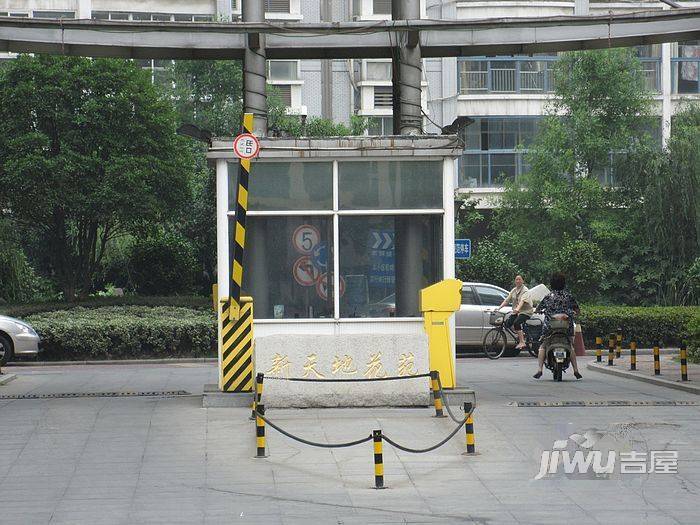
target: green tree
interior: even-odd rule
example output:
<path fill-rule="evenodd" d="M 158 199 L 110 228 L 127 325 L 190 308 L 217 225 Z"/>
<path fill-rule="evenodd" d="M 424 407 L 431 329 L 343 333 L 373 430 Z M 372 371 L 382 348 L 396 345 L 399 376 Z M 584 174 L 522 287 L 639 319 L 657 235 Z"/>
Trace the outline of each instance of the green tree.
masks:
<path fill-rule="evenodd" d="M 13 219 L 36 232 L 44 244 L 55 278 L 67 299 L 90 292 L 110 239 L 127 232 L 137 232 L 173 217 L 188 199 L 188 181 L 192 166 L 191 155 L 175 132 L 176 120 L 171 104 L 150 81 L 149 75 L 130 61 L 24 55 L 11 62 L 0 73 L 0 207 L 11 210 Z"/>
<path fill-rule="evenodd" d="M 627 180 L 631 171 L 652 174 L 659 151 L 643 128 L 651 114 L 651 98 L 644 85 L 640 64 L 632 51 L 624 49 L 565 53 L 558 61 L 555 70 L 555 95 L 548 107 L 541 129 L 526 158 L 531 170 L 519 180 L 507 185 L 496 218 L 497 239 L 502 249 L 535 280 L 547 282 L 552 270 L 567 269 L 578 289 L 592 299 L 597 288 L 612 298 L 637 302 L 649 293 L 642 283 L 634 282 L 645 259 L 646 244 L 639 231 L 638 192 L 623 184 L 610 188 L 599 180 Z M 568 258 L 582 259 L 567 262 Z"/>

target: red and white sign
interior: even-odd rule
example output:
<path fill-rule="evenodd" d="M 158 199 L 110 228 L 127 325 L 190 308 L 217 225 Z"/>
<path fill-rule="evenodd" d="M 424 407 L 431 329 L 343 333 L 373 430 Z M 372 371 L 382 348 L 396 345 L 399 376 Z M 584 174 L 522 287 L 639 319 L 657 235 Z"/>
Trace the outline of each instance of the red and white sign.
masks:
<path fill-rule="evenodd" d="M 325 302 L 328 298 L 328 279 L 329 277 L 327 273 L 321 275 L 316 284 L 316 291 L 320 298 Z M 341 275 L 339 284 L 340 292 L 339 296 L 342 297 L 345 291 L 345 281 Z"/>
<path fill-rule="evenodd" d="M 251 159 L 258 156 L 260 149 L 260 144 L 257 137 L 249 133 L 244 133 L 239 135 L 234 139 L 233 148 L 237 157 L 244 159 Z"/>
<path fill-rule="evenodd" d="M 314 285 L 319 278 L 320 272 L 318 268 L 312 264 L 311 258 L 307 255 L 303 255 L 295 261 L 292 271 L 295 281 L 302 286 L 309 287 Z"/>
<path fill-rule="evenodd" d="M 320 241 L 320 231 L 314 226 L 305 224 L 296 228 L 292 237 L 294 247 L 298 253 L 307 255 L 312 253 L 314 248 Z"/>

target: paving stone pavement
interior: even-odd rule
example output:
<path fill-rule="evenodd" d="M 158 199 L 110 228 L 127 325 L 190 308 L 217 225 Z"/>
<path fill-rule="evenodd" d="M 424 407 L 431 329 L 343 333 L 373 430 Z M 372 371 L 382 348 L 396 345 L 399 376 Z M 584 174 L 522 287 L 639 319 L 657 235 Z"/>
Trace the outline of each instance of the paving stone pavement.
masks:
<path fill-rule="evenodd" d="M 255 459 L 254 429 L 247 409 L 201 408 L 202 385 L 215 381 L 216 367 L 210 364 L 191 364 L 12 368 L 19 378 L 0 388 L 0 394 L 124 391 L 187 390 L 192 396 L 153 398 L 0 399 L 0 524 L 74 523 L 83 524 L 198 523 L 345 524 L 386 523 L 697 523 L 700 491 L 700 455 L 694 448 L 700 429 L 700 406 L 680 406 L 531 408 L 510 406 L 511 401 L 697 400 L 697 396 L 631 380 L 591 373 L 579 382 L 567 377 L 563 383 L 532 379 L 534 360 L 526 358 L 492 360 L 477 358 L 459 359 L 458 383 L 477 390 L 475 427 L 478 456 L 464 456 L 464 432 L 433 453 L 414 455 L 384 446 L 386 490 L 373 490 L 372 443 L 345 449 L 315 449 L 289 440 L 268 427 L 268 459 Z M 431 409 L 310 409 L 304 410 L 269 410 L 268 416 L 290 431 L 309 439 L 332 443 L 362 437 L 379 428 L 400 443 L 419 448 L 437 442 L 454 428 L 450 419 L 433 419 Z M 678 450 L 678 474 L 610 474 L 606 480 L 586 475 L 565 475 L 561 470 L 537 480 L 542 452 L 552 450 L 553 443 L 591 430 L 614 440 L 617 451 Z"/>

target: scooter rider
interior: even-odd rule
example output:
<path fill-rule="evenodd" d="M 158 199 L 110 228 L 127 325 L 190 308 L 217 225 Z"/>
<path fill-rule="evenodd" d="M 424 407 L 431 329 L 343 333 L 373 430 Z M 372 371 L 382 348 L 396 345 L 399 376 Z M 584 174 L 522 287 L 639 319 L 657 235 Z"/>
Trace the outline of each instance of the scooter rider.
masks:
<path fill-rule="evenodd" d="M 524 285 L 524 281 L 521 275 L 516 275 L 515 280 L 515 286 L 501 304 L 499 309 L 512 302 L 512 315 L 506 319 L 506 327 L 513 326 L 518 336 L 519 341 L 516 347 L 519 350 L 525 348 L 526 344 L 523 329 L 523 323 L 529 319 L 533 312 L 533 308 L 527 298 L 527 294 L 528 288 Z"/>
<path fill-rule="evenodd" d="M 543 324 L 542 337 L 543 344 L 540 346 L 538 354 L 538 372 L 532 376 L 537 380 L 542 376 L 545 357 L 546 355 L 546 338 L 549 333 L 550 327 L 550 322 L 553 315 L 558 314 L 565 314 L 568 316 L 569 324 L 568 334 L 571 341 L 574 335 L 574 316 L 579 314 L 580 310 L 576 301 L 570 292 L 565 287 L 565 277 L 561 272 L 557 272 L 552 275 L 551 282 L 552 291 L 540 302 L 536 310 L 537 313 L 544 313 L 545 319 Z M 574 376 L 578 379 L 582 378 L 577 365 L 576 356 L 572 346 L 570 357 L 574 372 Z"/>

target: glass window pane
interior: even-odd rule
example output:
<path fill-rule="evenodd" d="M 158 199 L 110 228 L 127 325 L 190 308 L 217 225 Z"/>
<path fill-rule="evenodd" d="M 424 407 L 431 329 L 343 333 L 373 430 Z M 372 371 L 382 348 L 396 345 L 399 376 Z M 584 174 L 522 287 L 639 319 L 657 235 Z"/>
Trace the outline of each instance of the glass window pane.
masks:
<path fill-rule="evenodd" d="M 503 186 L 506 180 L 514 180 L 516 173 L 516 161 L 515 154 L 491 154 L 491 182 L 493 186 Z"/>
<path fill-rule="evenodd" d="M 441 216 L 340 216 L 339 232 L 340 270 L 341 280 L 340 317 L 419 317 L 419 290 L 440 280 L 442 276 Z"/>
<path fill-rule="evenodd" d="M 366 66 L 367 68 L 367 80 L 374 81 L 386 81 L 391 80 L 392 76 L 391 67 L 391 62 L 367 62 Z"/>
<path fill-rule="evenodd" d="M 465 145 L 464 150 L 481 150 L 481 119 L 476 118 L 473 123 L 469 124 L 460 131 L 461 135 Z"/>
<path fill-rule="evenodd" d="M 438 161 L 373 161 L 369 162 L 338 162 L 340 209 L 379 209 L 442 208 L 442 163 Z"/>
<path fill-rule="evenodd" d="M 476 305 L 480 303 L 476 299 L 473 289 L 469 286 L 470 287 L 463 288 L 461 294 L 461 305 Z"/>
<path fill-rule="evenodd" d="M 333 187 L 331 162 L 253 162 L 251 167 L 248 202 L 250 211 L 301 210 L 332 210 L 332 197 Z M 231 162 L 229 166 L 229 210 L 235 210 L 239 164 Z"/>
<path fill-rule="evenodd" d="M 127 13 L 111 13 L 110 15 L 110 19 L 113 20 L 117 20 L 124 21 L 129 20 L 129 14 Z"/>
<path fill-rule="evenodd" d="M 297 80 L 297 61 L 289 61 L 271 60 L 268 61 L 269 71 L 269 80 Z"/>
<path fill-rule="evenodd" d="M 459 183 L 459 188 L 470 188 L 482 186 L 482 182 L 487 169 L 488 168 L 486 155 L 478 154 L 463 154 L 460 160 Z"/>
<path fill-rule="evenodd" d="M 481 286 L 475 286 L 476 289 L 482 304 L 483 305 L 492 306 L 496 306 L 500 305 L 503 299 L 507 296 L 500 291 L 494 288 Z"/>
<path fill-rule="evenodd" d="M 272 217 L 248 216 L 246 227 L 246 250 L 244 258 L 243 294 L 254 297 L 255 318 L 262 319 L 305 318 L 332 318 L 334 309 L 332 268 L 333 268 L 332 217 Z M 232 218 L 229 223 L 229 231 L 233 233 L 236 221 Z"/>

